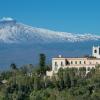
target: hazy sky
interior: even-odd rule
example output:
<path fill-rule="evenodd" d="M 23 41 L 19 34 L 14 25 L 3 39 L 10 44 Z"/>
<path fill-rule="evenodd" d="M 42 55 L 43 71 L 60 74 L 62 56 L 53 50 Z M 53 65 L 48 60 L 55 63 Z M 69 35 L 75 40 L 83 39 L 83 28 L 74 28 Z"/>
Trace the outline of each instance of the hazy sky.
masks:
<path fill-rule="evenodd" d="M 11 17 L 22 23 L 34 26 L 35 27 L 39 27 L 46 28 L 58 31 L 62 31 L 78 33 L 95 33 L 100 34 L 100 0 L 0 0 L 0 18 L 5 17 Z"/>

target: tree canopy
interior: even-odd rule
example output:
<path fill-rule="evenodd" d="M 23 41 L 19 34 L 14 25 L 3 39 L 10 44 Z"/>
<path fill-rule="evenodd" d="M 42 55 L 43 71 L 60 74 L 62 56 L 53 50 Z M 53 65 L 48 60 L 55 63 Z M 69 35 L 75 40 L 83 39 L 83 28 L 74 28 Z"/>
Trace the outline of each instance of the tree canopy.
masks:
<path fill-rule="evenodd" d="M 73 68 L 59 69 L 58 73 L 50 78 L 50 77 L 44 75 L 44 70 L 46 73 L 46 70 L 48 69 L 43 69 L 46 68 L 45 60 L 46 58 L 44 54 L 41 54 L 40 57 L 40 64 L 38 68 L 35 67 L 34 68 L 32 64 L 24 65 L 21 67 L 16 67 L 16 64 L 11 64 L 11 69 L 7 71 L 4 71 L 0 73 L 0 100 L 100 100 L 100 65 L 96 66 L 95 70 L 93 67 L 87 74 L 86 72 L 86 68 L 83 67 L 78 69 L 77 68 Z M 37 69 L 41 71 L 38 74 Z M 41 75 L 42 73 L 43 75 Z"/>

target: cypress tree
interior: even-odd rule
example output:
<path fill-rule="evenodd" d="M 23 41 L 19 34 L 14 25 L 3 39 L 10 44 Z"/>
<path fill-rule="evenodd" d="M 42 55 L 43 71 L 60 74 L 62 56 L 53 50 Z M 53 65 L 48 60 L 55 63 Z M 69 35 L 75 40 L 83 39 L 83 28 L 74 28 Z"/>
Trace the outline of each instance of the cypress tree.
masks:
<path fill-rule="evenodd" d="M 40 54 L 40 60 L 39 64 L 40 68 L 40 73 L 41 75 L 45 75 L 46 73 L 45 62 L 46 58 L 45 54 Z"/>

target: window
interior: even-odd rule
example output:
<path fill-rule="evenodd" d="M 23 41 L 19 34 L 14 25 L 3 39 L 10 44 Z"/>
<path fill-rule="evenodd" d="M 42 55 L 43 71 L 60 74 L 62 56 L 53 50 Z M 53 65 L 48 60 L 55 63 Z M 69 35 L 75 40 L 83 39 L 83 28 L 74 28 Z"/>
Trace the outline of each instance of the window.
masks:
<path fill-rule="evenodd" d="M 81 64 L 81 61 L 78 63 Z"/>
<path fill-rule="evenodd" d="M 75 61 L 75 64 L 77 64 L 77 61 Z"/>
<path fill-rule="evenodd" d="M 54 70 L 57 71 L 58 66 L 56 61 L 55 64 Z"/>
<path fill-rule="evenodd" d="M 97 50 L 94 50 L 94 53 L 97 53 Z"/>
<path fill-rule="evenodd" d="M 61 66 L 63 66 L 63 62 L 61 62 Z"/>
<path fill-rule="evenodd" d="M 55 62 L 55 66 L 57 66 L 57 62 Z"/>
<path fill-rule="evenodd" d="M 86 64 L 86 61 L 84 61 L 84 64 Z"/>
<path fill-rule="evenodd" d="M 71 61 L 71 64 L 73 64 L 73 61 Z"/>
<path fill-rule="evenodd" d="M 67 65 L 69 65 L 70 64 L 68 60 L 66 58 L 65 63 Z"/>
<path fill-rule="evenodd" d="M 90 67 L 89 66 L 87 70 L 90 71 Z"/>

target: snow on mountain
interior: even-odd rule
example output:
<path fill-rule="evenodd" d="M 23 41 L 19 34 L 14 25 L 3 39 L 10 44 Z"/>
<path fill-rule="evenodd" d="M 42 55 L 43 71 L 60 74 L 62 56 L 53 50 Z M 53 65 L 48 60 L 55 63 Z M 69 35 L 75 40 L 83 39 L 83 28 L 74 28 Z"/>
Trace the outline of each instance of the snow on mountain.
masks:
<path fill-rule="evenodd" d="M 77 34 L 73 33 L 61 32 L 54 31 L 46 29 L 33 27 L 31 26 L 26 25 L 18 22 L 12 18 L 7 17 L 9 18 L 4 17 L 4 18 L 0 20 L 0 42 L 9 43 L 24 43 L 22 42 L 30 43 L 34 43 L 49 42 L 60 42 L 67 41 L 71 42 L 82 41 L 95 40 L 99 40 L 100 38 L 100 36 L 99 35 L 91 34 Z"/>
<path fill-rule="evenodd" d="M 8 17 L 3 17 L 0 21 L 13 21 L 15 19 Z"/>

